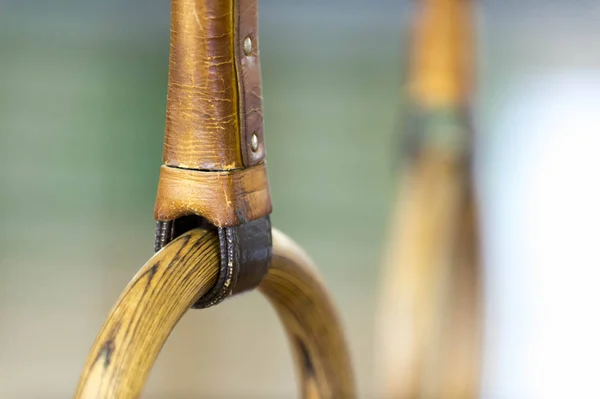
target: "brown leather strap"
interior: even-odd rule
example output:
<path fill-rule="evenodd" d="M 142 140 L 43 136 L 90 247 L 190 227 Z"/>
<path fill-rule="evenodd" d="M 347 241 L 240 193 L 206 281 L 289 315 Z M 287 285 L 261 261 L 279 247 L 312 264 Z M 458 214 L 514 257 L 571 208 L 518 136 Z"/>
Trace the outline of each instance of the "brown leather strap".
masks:
<path fill-rule="evenodd" d="M 236 19 L 237 17 L 236 64 L 239 81 L 240 103 L 242 150 L 243 161 L 246 166 L 254 165 L 262 161 L 265 156 L 263 128 L 262 96 L 260 62 L 258 47 L 258 5 L 257 0 L 237 0 Z M 253 140 L 257 147 L 253 148 Z"/>
<path fill-rule="evenodd" d="M 220 274 L 214 287 L 196 303 L 195 307 L 206 307 L 215 305 L 231 294 L 254 288 L 259 284 L 269 267 L 271 250 L 271 232 L 269 216 L 272 208 L 266 171 L 263 126 L 261 80 L 258 48 L 257 13 L 257 0 L 172 0 L 171 37 L 166 129 L 163 158 L 155 207 L 155 218 L 158 222 L 154 249 L 158 251 L 173 239 L 191 229 L 209 223 L 218 228 L 221 247 L 221 263 Z"/>
<path fill-rule="evenodd" d="M 258 164 L 264 159 L 265 153 L 263 131 L 261 79 L 258 53 L 257 0 L 172 0 L 171 31 L 171 47 L 168 90 L 166 130 L 163 160 L 165 164 L 181 168 L 207 170 L 231 170 Z"/>
<path fill-rule="evenodd" d="M 192 214 L 204 217 L 210 222 L 219 227 L 236 225 L 268 215 L 272 210 L 264 160 L 265 154 L 263 127 L 261 78 L 258 51 L 257 0 L 172 0 L 171 44 L 166 127 L 163 159 L 165 164 L 161 171 L 155 210 L 155 220 L 165 221 Z"/>

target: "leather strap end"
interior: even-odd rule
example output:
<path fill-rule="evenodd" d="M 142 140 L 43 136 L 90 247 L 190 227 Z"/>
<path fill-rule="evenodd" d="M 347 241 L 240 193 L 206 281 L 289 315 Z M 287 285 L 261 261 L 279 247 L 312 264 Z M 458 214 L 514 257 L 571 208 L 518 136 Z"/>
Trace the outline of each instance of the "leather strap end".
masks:
<path fill-rule="evenodd" d="M 154 216 L 156 221 L 167 221 L 190 215 L 199 215 L 215 226 L 220 227 L 236 226 L 269 215 L 272 210 L 272 206 L 265 162 L 249 168 L 230 171 L 210 172 L 175 168 L 163 165 L 161 168 Z"/>

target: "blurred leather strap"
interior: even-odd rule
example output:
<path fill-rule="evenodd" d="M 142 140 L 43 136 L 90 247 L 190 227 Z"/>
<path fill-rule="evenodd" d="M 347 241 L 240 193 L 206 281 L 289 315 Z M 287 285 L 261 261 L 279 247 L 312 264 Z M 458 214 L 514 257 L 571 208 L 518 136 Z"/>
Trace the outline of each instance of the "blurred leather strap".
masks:
<path fill-rule="evenodd" d="M 258 46 L 258 0 L 172 0 L 170 54 L 165 138 L 163 156 L 154 213 L 157 221 L 156 251 L 187 230 L 207 222 L 219 229 L 222 249 L 222 273 L 212 295 L 198 302 L 197 307 L 206 307 L 217 303 L 232 292 L 254 288 L 261 280 L 268 268 L 271 251 L 257 249 L 256 244 L 271 246 L 269 215 L 272 209 L 265 159 L 261 80 Z M 254 256 L 252 262 L 246 262 L 249 253 L 264 254 L 265 259 Z M 237 281 L 242 282 L 240 287 L 234 287 Z"/>
<path fill-rule="evenodd" d="M 412 52 L 409 75 L 409 89 L 411 97 L 416 103 L 425 108 L 467 107 L 472 93 L 474 56 L 473 0 L 430 0 L 418 2 L 419 11 L 414 23 L 412 33 Z"/>
<path fill-rule="evenodd" d="M 474 68 L 474 44 L 473 0 L 428 0 L 419 2 L 416 17 L 411 30 L 411 55 L 408 68 L 408 96 L 405 106 L 404 130 L 401 136 L 402 158 L 412 163 L 422 153 L 431 149 L 452 154 L 459 158 L 469 159 L 472 155 L 473 134 L 470 102 L 472 97 Z"/>

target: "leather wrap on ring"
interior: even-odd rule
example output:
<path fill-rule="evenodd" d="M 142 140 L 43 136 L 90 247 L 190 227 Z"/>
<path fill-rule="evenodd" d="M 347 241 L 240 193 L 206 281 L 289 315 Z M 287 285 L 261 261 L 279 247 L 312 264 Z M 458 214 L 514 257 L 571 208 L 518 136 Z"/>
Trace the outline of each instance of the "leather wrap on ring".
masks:
<path fill-rule="evenodd" d="M 266 216 L 238 226 L 216 228 L 219 236 L 221 261 L 219 275 L 215 284 L 208 293 L 203 296 L 194 304 L 193 308 L 206 308 L 217 304 L 225 299 L 230 295 L 245 292 L 258 286 L 268 271 L 270 264 L 272 252 L 272 242 L 270 216 Z M 167 222 L 157 222 L 155 251 L 158 251 L 173 239 L 194 227 L 211 226 L 206 221 L 199 217 L 191 216 Z"/>
<path fill-rule="evenodd" d="M 270 215 L 272 208 L 266 169 L 263 124 L 261 80 L 258 46 L 258 0 L 172 0 L 170 57 L 165 142 L 154 215 L 157 223 L 154 251 L 158 251 L 178 236 L 193 228 L 211 226 L 218 231 L 221 257 L 220 271 L 215 286 L 195 304 L 193 308 L 203 308 L 215 305 L 230 295 L 253 289 L 259 284 L 269 269 L 272 249 Z"/>

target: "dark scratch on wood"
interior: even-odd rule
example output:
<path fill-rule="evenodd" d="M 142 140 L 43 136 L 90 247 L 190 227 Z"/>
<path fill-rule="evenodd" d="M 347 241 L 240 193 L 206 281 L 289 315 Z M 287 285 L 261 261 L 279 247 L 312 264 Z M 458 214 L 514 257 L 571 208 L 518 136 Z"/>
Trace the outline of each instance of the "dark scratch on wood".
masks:
<path fill-rule="evenodd" d="M 310 355 L 306 347 L 300 338 L 296 337 L 296 344 L 299 350 L 300 355 L 303 366 L 307 376 L 314 376 L 315 372 L 314 365 L 310 357 Z"/>
<path fill-rule="evenodd" d="M 140 276 L 137 280 L 137 282 L 141 281 L 144 276 L 147 276 L 147 283 L 146 281 L 147 287 L 150 286 L 152 280 L 156 274 L 158 269 L 160 265 L 160 261 L 158 262 L 157 262 L 153 265 L 147 270 L 143 273 Z"/>
<path fill-rule="evenodd" d="M 99 358 L 103 356 L 104 358 L 104 368 L 106 369 L 109 367 L 111 360 L 112 355 L 115 349 L 115 344 L 113 339 L 108 339 L 103 345 L 100 350 L 98 356 Z"/>
<path fill-rule="evenodd" d="M 117 322 L 112 328 L 107 338 L 99 350 L 97 355 L 94 361 L 94 365 L 99 359 L 104 358 L 104 363 L 103 367 L 106 369 L 108 368 L 111 362 L 112 356 L 116 348 L 115 341 L 116 336 L 121 326 L 121 322 Z"/>

